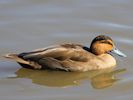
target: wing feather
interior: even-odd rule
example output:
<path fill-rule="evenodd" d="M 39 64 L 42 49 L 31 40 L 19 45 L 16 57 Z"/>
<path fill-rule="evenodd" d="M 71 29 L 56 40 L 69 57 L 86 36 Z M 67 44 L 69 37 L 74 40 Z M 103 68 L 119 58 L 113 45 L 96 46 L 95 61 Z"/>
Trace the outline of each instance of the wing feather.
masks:
<path fill-rule="evenodd" d="M 55 59 L 63 61 L 62 60 L 70 59 L 74 61 L 83 61 L 83 62 L 88 60 L 88 57 L 90 57 L 91 54 L 91 59 L 94 55 L 87 51 L 83 48 L 84 46 L 76 44 L 63 44 L 59 46 L 55 46 L 48 48 L 41 49 L 30 52 L 22 53 L 18 55 L 20 57 L 26 60 L 37 61 L 35 62 L 40 61 L 38 60 L 46 57 L 50 57 Z M 87 56 L 88 54 L 89 56 Z"/>

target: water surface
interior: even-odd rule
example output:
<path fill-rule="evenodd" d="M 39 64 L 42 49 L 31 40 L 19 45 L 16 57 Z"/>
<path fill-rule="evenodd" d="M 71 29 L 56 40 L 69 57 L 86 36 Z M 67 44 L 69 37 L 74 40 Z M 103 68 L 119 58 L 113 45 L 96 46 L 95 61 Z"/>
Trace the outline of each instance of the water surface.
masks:
<path fill-rule="evenodd" d="M 82 73 L 77 73 L 54 71 L 36 71 L 22 68 L 14 62 L 6 60 L 0 59 L 0 100 L 40 100 L 44 99 L 49 100 L 66 100 L 70 99 L 75 100 L 79 100 L 83 99 L 86 100 L 90 99 L 99 100 L 131 100 L 133 97 L 132 95 L 133 91 L 133 73 L 132 64 L 133 55 L 132 51 L 133 47 L 133 21 L 132 19 L 133 15 L 132 8 L 133 1 L 129 0 L 64 0 L 12 0 L 0 0 L 0 56 L 7 53 L 29 51 L 33 49 L 40 48 L 51 45 L 70 42 L 83 44 L 88 46 L 93 38 L 99 34 L 103 34 L 108 35 L 112 37 L 116 43 L 117 47 L 125 53 L 129 57 L 125 58 L 121 58 L 116 56 L 117 60 L 117 67 L 113 70 L 111 69 L 99 71 L 93 71 Z"/>

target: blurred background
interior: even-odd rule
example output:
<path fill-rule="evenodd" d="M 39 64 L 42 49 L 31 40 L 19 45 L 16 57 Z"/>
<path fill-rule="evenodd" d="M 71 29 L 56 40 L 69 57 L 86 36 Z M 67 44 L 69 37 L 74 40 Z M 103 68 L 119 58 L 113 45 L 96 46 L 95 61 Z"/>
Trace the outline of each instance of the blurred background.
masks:
<path fill-rule="evenodd" d="M 132 94 L 133 90 L 133 71 L 132 66 L 133 52 L 132 54 L 133 46 L 133 10 L 133 0 L 0 0 L 0 55 L 16 52 L 18 53 L 48 46 L 63 43 L 76 43 L 83 44 L 89 47 L 90 43 L 94 37 L 100 34 L 104 34 L 109 36 L 113 38 L 116 43 L 117 47 L 122 51 L 129 57 L 125 58 L 121 58 L 116 56 L 118 64 L 115 71 L 109 71 L 84 73 L 72 73 L 41 71 L 35 71 L 26 69 L 22 69 L 19 65 L 14 62 L 1 59 L 0 62 L 0 99 L 3 100 L 36 100 L 36 99 L 40 100 L 44 99 L 51 100 L 68 99 L 79 100 L 83 99 L 86 100 L 90 99 L 101 100 L 130 100 L 133 98 Z M 120 72 L 124 72 L 121 74 L 115 75 Z"/>

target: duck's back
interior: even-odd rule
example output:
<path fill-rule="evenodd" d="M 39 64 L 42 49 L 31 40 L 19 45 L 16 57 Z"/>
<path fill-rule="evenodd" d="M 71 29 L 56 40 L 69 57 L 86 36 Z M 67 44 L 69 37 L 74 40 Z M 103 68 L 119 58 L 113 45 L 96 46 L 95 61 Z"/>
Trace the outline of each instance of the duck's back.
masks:
<path fill-rule="evenodd" d="M 82 55 L 85 59 L 86 57 L 84 54 L 88 53 L 89 54 L 92 56 L 94 55 L 90 53 L 89 52 L 89 48 L 86 47 L 81 45 L 75 44 L 61 44 L 63 45 L 59 45 L 46 48 L 38 49 L 31 52 L 27 52 L 21 53 L 18 55 L 19 57 L 24 59 L 27 60 L 31 60 L 35 61 L 39 59 L 47 57 L 51 57 L 55 59 L 61 60 L 70 59 L 72 56 L 72 58 L 74 57 L 78 57 L 79 55 L 79 58 L 82 58 Z"/>

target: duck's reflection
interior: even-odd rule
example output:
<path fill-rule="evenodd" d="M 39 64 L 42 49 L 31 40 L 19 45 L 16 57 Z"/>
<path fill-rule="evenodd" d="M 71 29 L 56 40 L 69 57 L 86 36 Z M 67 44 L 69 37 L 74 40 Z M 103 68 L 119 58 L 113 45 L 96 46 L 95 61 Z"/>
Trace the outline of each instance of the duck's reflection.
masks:
<path fill-rule="evenodd" d="M 114 85 L 112 84 L 118 80 L 118 78 L 116 78 L 116 75 L 121 72 L 125 71 L 127 69 L 116 69 L 118 70 L 108 69 L 96 71 L 90 71 L 82 73 L 76 72 L 70 72 L 56 71 L 40 70 L 34 70 L 22 68 L 20 69 L 16 72 L 17 76 L 17 78 L 27 78 L 31 79 L 33 83 L 37 84 L 42 85 L 53 87 L 62 87 L 76 85 L 80 84 L 81 81 L 85 79 L 86 80 L 90 79 L 91 84 L 94 88 L 99 89 L 105 88 Z"/>

